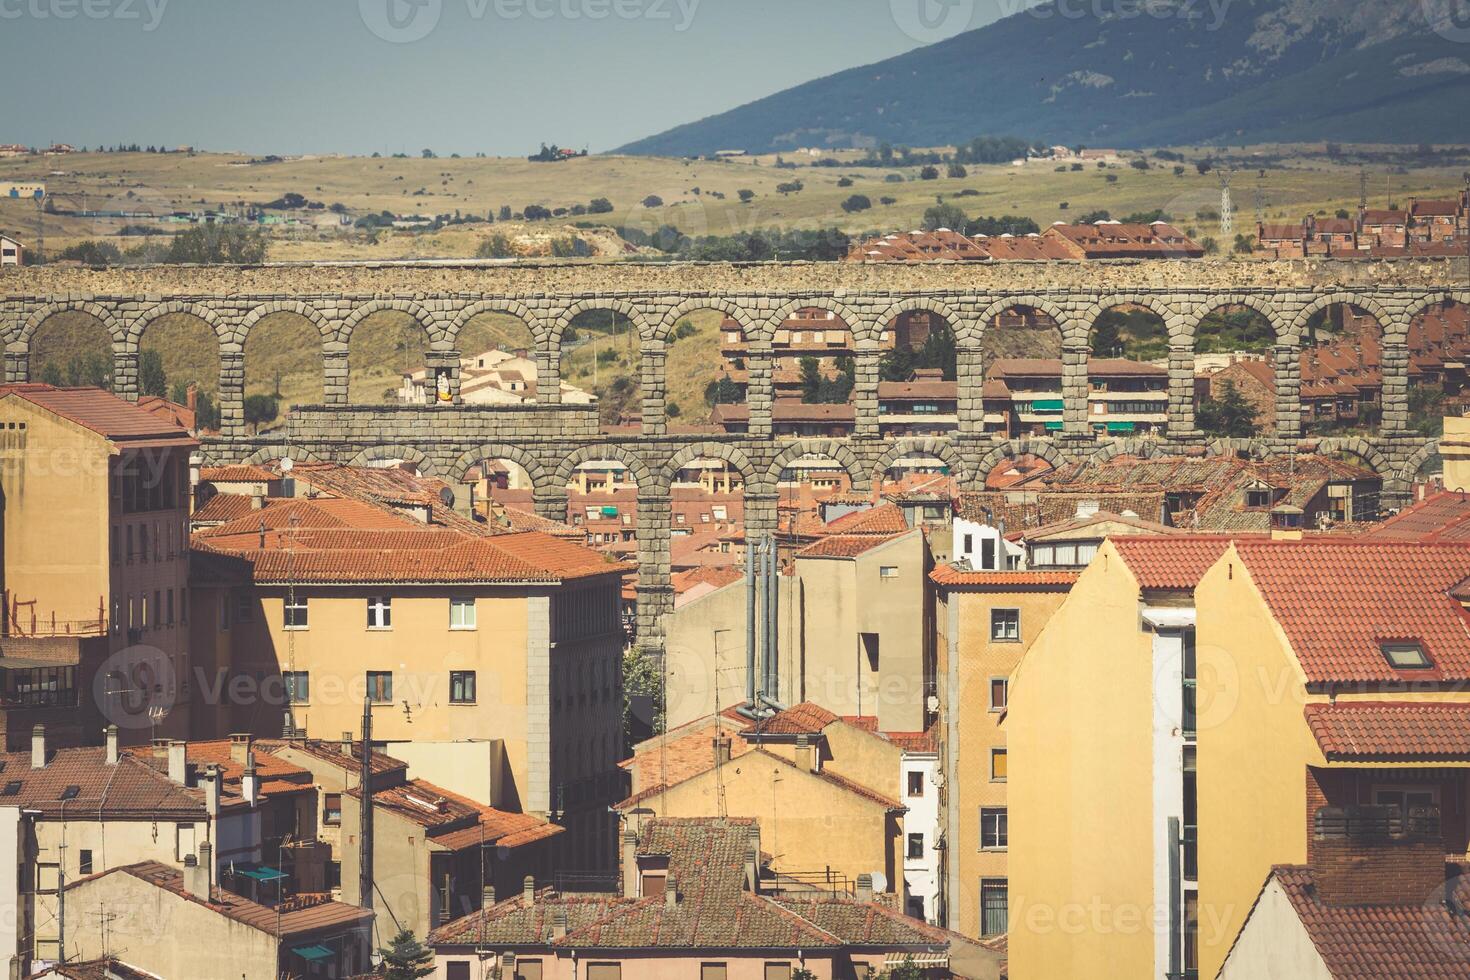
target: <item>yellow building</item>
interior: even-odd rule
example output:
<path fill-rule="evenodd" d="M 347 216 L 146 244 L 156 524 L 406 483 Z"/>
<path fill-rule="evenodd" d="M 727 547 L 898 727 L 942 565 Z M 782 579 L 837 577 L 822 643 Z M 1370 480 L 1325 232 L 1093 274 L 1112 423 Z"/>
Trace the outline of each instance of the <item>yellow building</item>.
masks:
<path fill-rule="evenodd" d="M 70 691 L 61 707 L 84 709 L 83 726 L 94 745 L 103 725 L 94 710 L 119 727 L 124 742 L 146 741 L 149 737 L 182 737 L 188 733 L 188 539 L 189 453 L 198 445 L 188 432 L 99 389 L 62 389 L 42 384 L 0 385 L 0 485 L 3 489 L 4 530 L 3 541 L 4 635 L 14 638 L 63 640 L 77 644 L 68 657 L 55 650 L 38 659 L 51 668 L 45 678 L 32 673 L 40 664 L 3 669 L 7 693 L 52 689 Z M 92 692 L 92 676 L 106 658 L 108 675 L 101 704 L 77 692 Z M 9 725 L 8 748 L 21 748 L 29 734 L 25 725 Z"/>
<path fill-rule="evenodd" d="M 1470 841 L 1470 635 L 1466 628 L 1470 546 L 1434 542 L 1390 543 L 1323 539 L 1298 542 L 1237 541 L 1199 582 L 1199 917 L 1200 975 L 1215 976 L 1274 865 L 1322 865 L 1323 849 L 1342 845 L 1332 819 L 1362 807 L 1392 807 L 1433 833 L 1436 854 L 1464 858 Z"/>
<path fill-rule="evenodd" d="M 555 817 L 566 825 L 564 864 L 576 868 L 610 867 L 614 859 L 613 822 L 606 809 L 621 793 L 621 632 L 617 602 L 621 567 L 594 551 L 538 533 L 479 535 L 355 499 L 321 496 L 257 500 L 258 510 L 196 534 L 194 644 L 210 656 L 197 697 L 212 706 L 199 722 L 216 730 L 337 737 L 360 729 L 365 700 L 371 706 L 374 743 L 409 750 L 411 764 L 498 809 Z"/>
<path fill-rule="evenodd" d="M 1197 889 L 1193 855 L 1195 744 L 1193 698 L 1195 634 L 1194 586 L 1230 544 L 1228 538 L 1183 535 L 1166 537 L 1121 537 L 1104 542 L 1012 675 L 1004 727 L 1009 755 L 1008 795 L 1010 816 L 1008 945 L 1011 975 L 1019 980 L 1059 977 L 1165 978 L 1171 969 L 1190 970 L 1196 949 L 1192 927 Z M 1258 759 L 1250 758 L 1242 768 L 1256 773 Z"/>
<path fill-rule="evenodd" d="M 936 609 L 941 710 L 941 757 L 946 775 L 942 788 L 941 811 L 946 844 L 942 875 L 943 923 L 966 935 L 986 937 L 1005 933 L 1009 876 L 1008 749 L 1003 725 L 1011 675 L 1078 578 L 1071 571 L 968 571 L 944 564 L 929 576 L 937 588 Z"/>

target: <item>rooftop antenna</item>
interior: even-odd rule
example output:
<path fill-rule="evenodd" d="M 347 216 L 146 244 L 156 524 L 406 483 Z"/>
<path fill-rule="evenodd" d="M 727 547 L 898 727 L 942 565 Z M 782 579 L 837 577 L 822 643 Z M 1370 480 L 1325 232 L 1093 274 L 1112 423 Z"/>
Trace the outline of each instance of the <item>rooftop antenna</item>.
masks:
<path fill-rule="evenodd" d="M 1255 218 L 1257 226 L 1264 224 L 1264 200 L 1263 183 L 1265 175 L 1264 169 L 1258 170 L 1257 180 L 1254 186 L 1253 191 Z"/>
<path fill-rule="evenodd" d="M 1217 175 L 1221 189 L 1221 195 L 1219 233 L 1223 237 L 1233 236 L 1233 204 L 1231 195 L 1230 184 L 1234 174 L 1234 170 L 1217 169 Z"/>
<path fill-rule="evenodd" d="M 1365 167 L 1360 165 L 1359 172 L 1359 178 L 1360 194 L 1359 205 L 1360 211 L 1366 209 L 1368 197 L 1368 175 Z"/>

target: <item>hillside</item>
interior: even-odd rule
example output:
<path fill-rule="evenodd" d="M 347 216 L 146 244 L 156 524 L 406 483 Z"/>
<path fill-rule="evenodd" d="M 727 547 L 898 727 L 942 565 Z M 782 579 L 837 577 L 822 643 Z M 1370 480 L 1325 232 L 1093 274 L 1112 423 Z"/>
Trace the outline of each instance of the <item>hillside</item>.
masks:
<path fill-rule="evenodd" d="M 891 59 L 806 83 L 758 101 L 627 145 L 620 152 L 667 155 L 705 154 L 729 147 L 768 153 L 807 146 L 938 145 L 961 142 L 979 134 L 1014 134 L 1051 144 L 1131 147 L 1187 143 L 1304 140 L 1438 143 L 1470 139 L 1470 117 L 1450 109 L 1470 94 L 1470 56 L 1450 15 L 1455 0 L 1238 0 L 1223 4 L 1183 0 L 1142 0 L 1138 4 L 1106 5 L 1112 15 L 1097 17 L 1098 5 L 1052 1 L 985 27 Z"/>

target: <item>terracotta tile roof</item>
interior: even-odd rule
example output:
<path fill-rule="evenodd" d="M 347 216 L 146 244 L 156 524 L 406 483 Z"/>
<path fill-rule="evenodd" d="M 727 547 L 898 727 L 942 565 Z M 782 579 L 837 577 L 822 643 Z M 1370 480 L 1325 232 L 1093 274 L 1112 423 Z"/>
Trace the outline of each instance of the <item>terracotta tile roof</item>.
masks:
<path fill-rule="evenodd" d="M 520 895 L 452 921 L 431 931 L 428 937 L 429 943 L 446 946 L 491 944 L 498 945 L 550 945 L 555 938 L 558 916 L 564 914 L 567 931 L 576 932 L 618 909 L 634 905 L 640 900 L 610 895 L 556 895 L 545 890 L 530 904 Z"/>
<path fill-rule="evenodd" d="M 1450 593 L 1470 575 L 1470 545 L 1356 542 L 1352 541 L 1236 542 L 1235 550 L 1290 643 L 1310 683 L 1400 681 L 1409 678 L 1451 681 L 1470 680 L 1470 639 L 1465 610 Z M 1391 667 L 1380 648 L 1383 641 L 1419 642 L 1434 666 L 1430 671 L 1401 671 Z"/>
<path fill-rule="evenodd" d="M 839 720 L 838 716 L 813 702 L 805 702 L 788 708 L 772 716 L 759 725 L 752 724 L 751 732 L 758 728 L 761 733 L 772 735 L 818 735 L 829 725 Z"/>
<path fill-rule="evenodd" d="M 29 383 L 25 384 L 0 385 L 0 399 L 14 397 L 28 402 L 116 442 L 175 442 L 185 447 L 197 444 L 188 431 L 171 421 L 157 417 L 110 393 L 97 388 L 57 388 L 47 384 Z"/>
<path fill-rule="evenodd" d="M 321 896 L 299 895 L 277 907 L 266 907 L 218 887 L 213 888 L 209 901 L 189 893 L 184 889 L 182 872 L 154 860 L 116 868 L 69 883 L 66 887 L 70 890 L 112 874 L 128 874 L 161 889 L 174 893 L 225 917 L 272 936 L 284 938 L 332 930 L 342 930 L 370 922 L 374 915 L 372 910 L 337 902 Z"/>
<path fill-rule="evenodd" d="M 1443 491 L 1427 497 L 1368 530 L 1361 536 L 1365 539 L 1384 541 L 1462 542 L 1470 540 L 1470 497 L 1460 491 Z"/>
<path fill-rule="evenodd" d="M 505 848 L 513 848 L 555 836 L 564 832 L 565 828 L 529 814 L 511 813 L 480 804 L 421 779 L 415 779 L 373 791 L 374 807 L 400 816 L 424 828 L 429 841 L 451 851 L 490 844 Z M 360 800 L 360 789 L 354 788 L 347 793 Z"/>
<path fill-rule="evenodd" d="M 212 525 L 216 526 L 245 518 L 256 512 L 253 506 L 252 496 L 247 494 L 216 493 L 202 506 L 195 510 L 190 520 L 197 526 Z"/>
<path fill-rule="evenodd" d="M 991 362 L 986 372 L 987 380 L 1003 381 L 1009 378 L 1054 377 L 1059 379 L 1062 375 L 1062 363 L 1061 359 L 1041 358 L 1000 358 Z M 1124 359 L 1090 358 L 1088 362 L 1089 377 L 1126 376 L 1167 377 L 1167 369 L 1143 362 Z"/>
<path fill-rule="evenodd" d="M 826 897 L 808 901 L 778 899 L 779 904 L 838 938 L 845 944 L 858 947 L 920 947 L 947 946 L 952 935 L 946 930 L 932 926 L 875 902 L 861 902 L 851 899 Z"/>
<path fill-rule="evenodd" d="M 530 512 L 509 507 L 505 507 L 491 520 L 513 533 L 535 531 L 549 534 L 556 537 L 585 543 L 586 534 L 584 530 L 559 521 L 551 520 Z"/>
<path fill-rule="evenodd" d="M 129 754 L 121 754 L 116 765 L 107 765 L 103 747 L 56 749 L 42 769 L 31 769 L 31 752 L 0 753 L 0 782 L 18 784 L 15 792 L 4 797 L 7 804 L 42 811 L 48 818 L 84 810 L 92 819 L 133 820 L 203 820 L 205 815 L 204 791 L 175 784 L 164 774 Z M 62 794 L 72 786 L 78 789 L 62 808 Z"/>
<path fill-rule="evenodd" d="M 200 481 L 205 482 L 254 483 L 269 483 L 281 480 L 281 474 L 265 467 L 253 465 L 234 464 L 225 466 L 203 467 L 200 471 Z"/>
<path fill-rule="evenodd" d="M 974 571 L 957 569 L 951 564 L 937 566 L 930 574 L 930 580 L 937 585 L 948 587 L 979 587 L 1000 589 L 1049 588 L 1068 588 L 1076 582 L 1079 573 L 1058 571 Z"/>
<path fill-rule="evenodd" d="M 135 404 L 138 409 L 145 412 L 166 423 L 191 431 L 195 429 L 197 422 L 196 414 L 185 406 L 157 396 L 143 395 L 138 398 Z"/>
<path fill-rule="evenodd" d="M 796 555 L 801 558 L 837 558 L 846 559 L 855 558 L 875 548 L 897 539 L 900 535 L 845 534 L 826 537 L 800 550 Z"/>
<path fill-rule="evenodd" d="M 310 772 L 272 753 L 265 747 L 252 744 L 250 756 L 261 784 L 262 795 L 268 798 L 272 795 L 304 791 L 313 787 Z M 220 768 L 223 787 L 239 795 L 245 765 L 234 760 L 230 739 L 187 742 L 185 759 L 189 765 L 199 768 L 214 765 Z M 168 766 L 166 749 L 140 745 L 123 750 L 129 755 L 166 776 Z"/>
<path fill-rule="evenodd" d="M 699 566 L 694 568 L 673 573 L 671 577 L 671 583 L 676 595 L 680 595 L 699 585 L 709 585 L 716 589 L 729 585 L 741 580 L 745 574 L 740 568 L 730 567 Z"/>
<path fill-rule="evenodd" d="M 1304 714 L 1308 725 L 1328 761 L 1381 759 L 1470 760 L 1470 703 L 1382 702 L 1339 702 L 1334 704 L 1312 703 L 1305 705 Z"/>
<path fill-rule="evenodd" d="M 1023 540 L 1029 540 L 1046 536 L 1066 535 L 1070 532 L 1081 531 L 1103 524 L 1117 524 L 1142 532 L 1150 532 L 1156 534 L 1178 534 L 1178 530 L 1155 521 L 1150 521 L 1134 516 L 1127 516 L 1103 510 L 1099 510 L 1088 516 L 1073 518 L 1033 528 L 1021 529 L 1018 534 L 1009 536 Z"/>
<path fill-rule="evenodd" d="M 1132 572 L 1142 589 L 1192 590 L 1203 576 L 1225 552 L 1233 540 L 1226 536 L 1174 535 L 1161 537 L 1133 536 L 1119 537 L 1111 541 Z"/>
<path fill-rule="evenodd" d="M 909 531 L 902 509 L 890 502 L 874 507 L 845 514 L 826 524 L 826 531 L 831 534 L 858 535 L 893 535 Z"/>
<path fill-rule="evenodd" d="M 350 754 L 344 750 L 344 742 L 313 739 L 293 739 L 289 740 L 256 740 L 255 747 L 264 752 L 279 754 L 286 750 L 299 751 L 316 759 L 356 773 L 360 771 L 363 751 L 361 741 L 352 743 Z M 371 751 L 369 761 L 374 776 L 396 773 L 406 773 L 408 764 L 378 751 Z"/>
<path fill-rule="evenodd" d="M 1276 866 L 1270 875 L 1281 887 L 1334 980 L 1386 980 L 1390 978 L 1421 980 L 1463 980 L 1470 972 L 1466 951 L 1470 946 L 1470 917 L 1462 911 L 1470 902 L 1470 886 L 1463 875 L 1447 887 L 1444 900 L 1399 906 L 1367 906 L 1329 905 L 1321 901 L 1312 870 L 1302 866 Z"/>
<path fill-rule="evenodd" d="M 77 963 L 55 964 L 38 973 L 33 974 L 34 978 L 59 977 L 68 980 L 161 980 L 156 974 L 149 973 L 114 958 L 108 958 Z"/>
<path fill-rule="evenodd" d="M 454 493 L 449 484 L 436 478 L 419 476 L 399 467 L 348 466 L 322 462 L 306 462 L 294 464 L 290 474 L 296 482 L 333 495 L 389 508 L 427 508 L 432 523 L 473 535 L 493 533 L 493 529 L 453 510 Z"/>
<path fill-rule="evenodd" d="M 1045 492 L 995 490 L 964 493 L 958 497 L 956 515 L 974 522 L 985 522 L 987 508 L 993 521 L 1004 520 L 1008 534 L 1030 528 L 1040 527 L 1075 518 L 1080 506 L 1095 507 L 1114 513 L 1133 512 L 1147 521 L 1164 515 L 1164 490 L 1157 488 L 1070 489 L 1045 485 Z"/>
<path fill-rule="evenodd" d="M 881 736 L 897 746 L 903 751 L 909 753 L 933 753 L 939 750 L 938 729 L 937 723 L 924 732 L 880 732 Z"/>
<path fill-rule="evenodd" d="M 902 803 L 825 769 L 812 775 L 850 792 L 868 801 L 882 805 L 891 812 L 901 812 L 906 810 Z M 613 806 L 618 810 L 625 810 L 679 783 L 671 779 L 667 785 L 651 785 Z M 758 747 L 752 747 L 746 755 L 759 755 L 780 765 L 793 769 L 798 767 L 789 760 Z M 690 779 L 697 778 L 713 769 L 712 758 L 710 763 L 680 782 L 686 782 Z"/>
<path fill-rule="evenodd" d="M 635 785 L 644 788 L 665 783 L 672 786 L 714 768 L 713 741 L 717 734 L 731 742 L 731 759 L 736 758 L 753 748 L 741 735 L 752 723 L 731 709 L 720 716 L 706 716 L 671 730 L 666 736 L 649 739 L 635 746 L 633 756 L 619 764 L 634 773 Z"/>

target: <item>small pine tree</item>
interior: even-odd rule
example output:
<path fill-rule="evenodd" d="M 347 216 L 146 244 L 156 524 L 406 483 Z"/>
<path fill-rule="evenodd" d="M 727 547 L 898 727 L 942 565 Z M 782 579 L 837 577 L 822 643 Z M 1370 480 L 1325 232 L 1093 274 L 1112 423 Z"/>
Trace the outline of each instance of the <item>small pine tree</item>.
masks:
<path fill-rule="evenodd" d="M 380 948 L 378 952 L 383 959 L 384 977 L 388 980 L 415 980 L 432 975 L 435 971 L 433 950 L 424 946 L 410 930 L 404 929 L 397 934 L 389 947 Z"/>
<path fill-rule="evenodd" d="M 164 398 L 169 394 L 168 384 L 160 352 L 156 350 L 145 350 L 140 353 L 138 365 L 139 377 L 139 390 L 142 395 Z"/>

